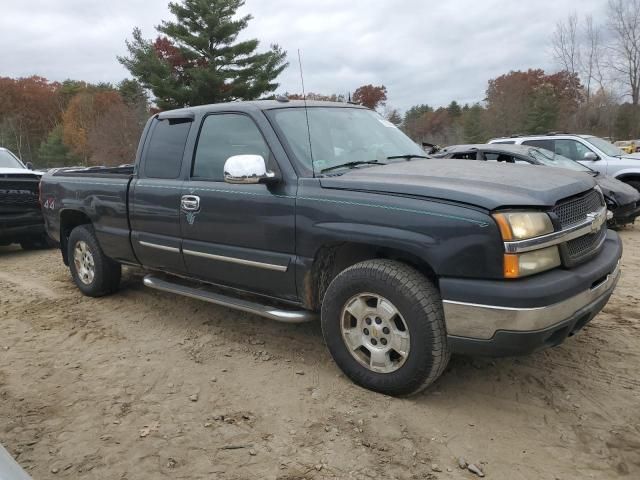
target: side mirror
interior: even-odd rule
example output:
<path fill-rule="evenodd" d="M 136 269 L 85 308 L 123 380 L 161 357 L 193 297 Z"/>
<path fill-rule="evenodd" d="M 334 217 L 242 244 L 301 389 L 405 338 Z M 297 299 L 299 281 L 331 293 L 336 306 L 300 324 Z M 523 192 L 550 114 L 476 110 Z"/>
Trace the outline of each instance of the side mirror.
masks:
<path fill-rule="evenodd" d="M 27 162 L 26 165 L 25 165 L 28 170 L 33 170 L 33 166 L 32 162 Z"/>
<path fill-rule="evenodd" d="M 585 153 L 583 159 L 587 161 L 595 161 L 599 160 L 599 157 L 593 152 L 590 151 Z"/>
<path fill-rule="evenodd" d="M 276 180 L 275 172 L 267 171 L 265 159 L 259 155 L 238 155 L 227 158 L 224 167 L 224 181 L 231 184 L 250 184 L 267 183 Z"/>

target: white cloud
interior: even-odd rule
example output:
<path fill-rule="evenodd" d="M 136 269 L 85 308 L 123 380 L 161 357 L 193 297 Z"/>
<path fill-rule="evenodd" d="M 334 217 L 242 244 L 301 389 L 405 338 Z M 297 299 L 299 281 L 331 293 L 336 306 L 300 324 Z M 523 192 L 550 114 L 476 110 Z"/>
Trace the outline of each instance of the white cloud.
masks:
<path fill-rule="evenodd" d="M 297 48 L 302 50 L 307 91 L 322 93 L 346 93 L 365 83 L 386 84 L 390 103 L 403 109 L 417 103 L 445 104 L 454 99 L 464 103 L 482 100 L 489 79 L 512 70 L 531 68 L 554 69 L 549 43 L 555 23 L 579 7 L 580 12 L 592 13 L 597 21 L 601 18 L 606 4 L 606 0 L 540 0 L 533 2 L 498 0 L 455 0 L 437 3 L 420 0 L 267 0 L 247 0 L 243 13 L 251 13 L 254 18 L 244 36 L 259 37 L 264 48 L 273 43 L 278 43 L 289 52 L 290 68 L 280 77 L 281 91 L 297 92 L 301 90 L 297 62 Z M 129 73 L 116 61 L 116 56 L 126 54 L 125 39 L 130 38 L 133 26 L 139 26 L 147 38 L 156 37 L 154 26 L 170 16 L 164 0 L 24 0 L 17 2 L 2 0 L 0 20 L 0 75 L 17 77 L 38 74 L 56 81 L 70 78 L 117 82 Z"/>

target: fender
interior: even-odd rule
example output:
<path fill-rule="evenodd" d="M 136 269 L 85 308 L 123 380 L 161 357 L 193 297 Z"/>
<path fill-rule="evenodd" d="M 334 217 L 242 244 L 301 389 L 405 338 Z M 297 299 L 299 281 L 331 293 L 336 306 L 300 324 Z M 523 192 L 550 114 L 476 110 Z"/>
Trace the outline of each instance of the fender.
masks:
<path fill-rule="evenodd" d="M 622 170 L 615 172 L 614 178 L 620 180 L 621 177 L 628 176 L 632 175 L 640 178 L 640 160 L 638 161 L 639 165 L 637 168 L 626 168 Z"/>

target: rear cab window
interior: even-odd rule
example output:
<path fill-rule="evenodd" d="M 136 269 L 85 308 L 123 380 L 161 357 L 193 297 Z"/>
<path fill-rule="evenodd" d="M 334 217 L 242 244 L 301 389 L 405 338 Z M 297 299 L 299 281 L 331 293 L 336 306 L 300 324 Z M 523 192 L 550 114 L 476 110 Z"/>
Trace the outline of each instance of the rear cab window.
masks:
<path fill-rule="evenodd" d="M 170 179 L 174 179 L 178 177 L 180 173 L 184 151 L 187 139 L 192 122 L 190 119 L 156 119 L 152 127 L 150 138 L 146 146 L 144 157 L 144 174 L 147 178 Z"/>

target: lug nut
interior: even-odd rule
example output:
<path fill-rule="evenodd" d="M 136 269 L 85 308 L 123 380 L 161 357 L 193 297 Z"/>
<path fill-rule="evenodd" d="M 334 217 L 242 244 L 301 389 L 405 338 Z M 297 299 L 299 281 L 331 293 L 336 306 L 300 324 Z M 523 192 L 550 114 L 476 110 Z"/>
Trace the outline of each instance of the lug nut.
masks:
<path fill-rule="evenodd" d="M 371 325 L 372 321 L 371 318 L 366 318 L 366 323 L 367 325 Z"/>
<path fill-rule="evenodd" d="M 382 322 L 382 320 L 378 317 L 376 317 L 375 322 L 376 324 L 380 325 Z"/>
<path fill-rule="evenodd" d="M 377 345 L 377 341 L 374 339 L 371 340 L 372 345 L 375 345 L 373 346 Z"/>
<path fill-rule="evenodd" d="M 387 340 L 384 338 L 382 338 L 381 341 L 382 345 L 387 345 Z"/>
<path fill-rule="evenodd" d="M 366 327 L 363 331 L 364 334 L 368 336 L 369 335 L 369 331 Z"/>
<path fill-rule="evenodd" d="M 383 333 L 388 335 L 390 332 L 390 331 L 388 327 L 384 327 L 383 329 Z"/>

